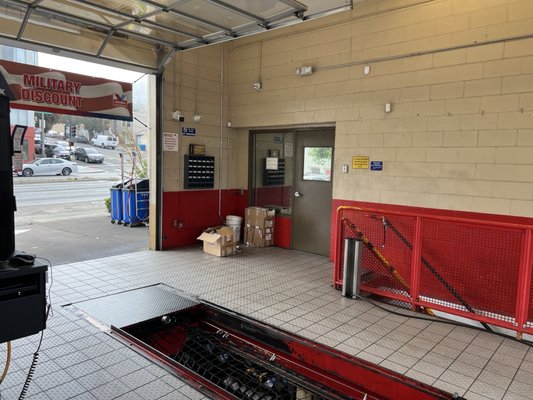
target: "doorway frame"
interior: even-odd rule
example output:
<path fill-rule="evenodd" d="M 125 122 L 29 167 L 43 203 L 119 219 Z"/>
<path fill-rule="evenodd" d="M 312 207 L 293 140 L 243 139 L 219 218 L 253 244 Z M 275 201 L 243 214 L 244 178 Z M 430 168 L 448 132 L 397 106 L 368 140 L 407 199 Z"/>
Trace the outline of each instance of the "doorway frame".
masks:
<path fill-rule="evenodd" d="M 315 126 L 280 127 L 260 128 L 250 128 L 248 132 L 249 134 L 248 139 L 248 207 L 252 206 L 255 202 L 254 184 L 255 174 L 255 161 L 254 157 L 255 153 L 255 143 L 254 136 L 258 134 L 262 134 L 285 133 L 289 132 L 294 134 L 294 151 L 296 151 L 298 143 L 298 132 L 304 132 L 308 133 L 313 132 L 318 132 L 330 129 L 333 131 L 334 139 L 332 164 L 331 169 L 331 184 L 334 185 L 334 175 L 335 155 L 336 123 Z M 290 249 L 293 250 L 294 225 L 293 220 L 294 213 L 293 208 L 295 204 L 291 202 L 291 212 Z M 291 197 L 294 195 L 294 180 L 296 176 L 296 168 L 293 167 Z M 331 247 L 331 234 L 328 243 Z M 332 222 L 330 220 L 330 227 L 333 228 Z M 333 201 L 333 192 L 330 200 Z"/>

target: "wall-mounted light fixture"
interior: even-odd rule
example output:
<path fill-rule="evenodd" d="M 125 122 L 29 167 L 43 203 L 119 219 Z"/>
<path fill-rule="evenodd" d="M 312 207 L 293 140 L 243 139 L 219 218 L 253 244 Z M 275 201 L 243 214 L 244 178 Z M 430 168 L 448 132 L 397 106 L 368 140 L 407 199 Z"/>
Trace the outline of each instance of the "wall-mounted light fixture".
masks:
<path fill-rule="evenodd" d="M 177 121 L 182 122 L 184 121 L 184 117 L 182 113 L 179 111 L 174 111 L 172 114 L 172 119 L 176 120 Z"/>
<path fill-rule="evenodd" d="M 386 103 L 385 106 L 385 113 L 390 113 L 392 110 L 392 104 L 390 103 Z"/>
<path fill-rule="evenodd" d="M 304 66 L 296 69 L 296 75 L 301 76 L 310 75 L 314 72 L 312 66 Z"/>

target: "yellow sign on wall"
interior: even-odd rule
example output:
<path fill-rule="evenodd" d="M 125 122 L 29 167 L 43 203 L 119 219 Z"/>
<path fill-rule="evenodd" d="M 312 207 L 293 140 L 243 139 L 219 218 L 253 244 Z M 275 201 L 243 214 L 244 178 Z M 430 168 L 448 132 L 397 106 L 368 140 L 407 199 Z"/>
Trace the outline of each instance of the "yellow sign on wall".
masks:
<path fill-rule="evenodd" d="M 352 161 L 352 168 L 355 169 L 369 169 L 369 156 L 353 156 Z"/>

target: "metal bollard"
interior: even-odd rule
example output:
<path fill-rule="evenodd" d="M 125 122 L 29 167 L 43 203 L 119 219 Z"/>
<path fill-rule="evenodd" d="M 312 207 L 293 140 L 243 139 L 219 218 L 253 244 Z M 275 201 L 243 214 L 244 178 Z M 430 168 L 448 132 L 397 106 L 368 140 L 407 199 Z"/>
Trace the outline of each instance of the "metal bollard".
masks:
<path fill-rule="evenodd" d="M 346 238 L 345 241 L 344 254 L 343 277 L 342 296 L 347 297 L 355 297 L 359 295 L 360 275 L 360 269 L 362 242 L 360 239 L 352 238 Z"/>

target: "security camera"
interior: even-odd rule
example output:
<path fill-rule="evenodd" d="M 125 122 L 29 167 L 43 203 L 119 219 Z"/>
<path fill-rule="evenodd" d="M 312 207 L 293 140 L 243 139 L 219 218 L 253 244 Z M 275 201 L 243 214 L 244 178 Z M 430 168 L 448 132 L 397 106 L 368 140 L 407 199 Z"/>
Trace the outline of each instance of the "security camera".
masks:
<path fill-rule="evenodd" d="M 252 89 L 259 90 L 260 90 L 262 86 L 262 83 L 260 82 L 254 82 L 252 86 L 254 88 Z"/>
<path fill-rule="evenodd" d="M 179 111 L 174 111 L 172 114 L 172 119 L 176 120 L 177 121 L 182 122 L 184 121 L 184 117 L 182 113 Z"/>

